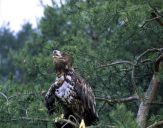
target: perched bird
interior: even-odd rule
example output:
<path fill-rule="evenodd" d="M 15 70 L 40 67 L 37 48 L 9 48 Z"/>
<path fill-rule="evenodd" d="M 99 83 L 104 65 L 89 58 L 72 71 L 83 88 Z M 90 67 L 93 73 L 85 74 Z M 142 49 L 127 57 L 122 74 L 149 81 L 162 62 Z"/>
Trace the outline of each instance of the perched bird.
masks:
<path fill-rule="evenodd" d="M 57 50 L 54 50 L 53 53 L 54 62 L 55 66 L 56 78 L 55 82 L 51 85 L 48 91 L 45 96 L 46 107 L 47 107 L 49 114 L 53 114 L 55 107 L 55 100 L 58 100 L 62 105 L 64 109 L 64 119 L 69 119 L 70 115 L 71 115 L 76 118 L 71 121 L 73 121 L 77 120 L 80 124 L 80 122 L 84 125 L 89 126 L 95 123 L 98 119 L 98 115 L 95 107 L 96 107 L 95 97 L 91 88 L 87 82 L 74 70 L 73 65 L 73 60 L 72 56 L 69 55 L 61 52 Z M 61 127 L 64 125 L 66 127 L 65 123 L 60 125 L 56 124 L 59 125 L 56 127 Z M 70 126 L 66 126 L 69 128 L 72 126 Z"/>

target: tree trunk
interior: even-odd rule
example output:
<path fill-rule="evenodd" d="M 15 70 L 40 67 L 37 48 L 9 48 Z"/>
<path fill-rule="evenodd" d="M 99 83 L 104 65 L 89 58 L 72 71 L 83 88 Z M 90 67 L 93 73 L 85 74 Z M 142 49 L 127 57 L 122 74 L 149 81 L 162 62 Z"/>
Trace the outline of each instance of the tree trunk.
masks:
<path fill-rule="evenodd" d="M 137 120 L 138 124 L 141 128 L 145 128 L 147 124 L 147 118 L 149 114 L 149 111 L 151 104 L 155 98 L 156 96 L 158 86 L 160 81 L 159 79 L 160 73 L 159 75 L 159 70 L 161 70 L 161 67 L 160 66 L 162 62 L 161 62 L 163 59 L 163 54 L 161 55 L 157 58 L 157 59 L 155 63 L 155 71 L 150 83 L 146 92 L 145 91 L 145 95 L 141 102 L 139 106 L 139 109 L 137 115 Z"/>
<path fill-rule="evenodd" d="M 158 85 L 159 82 L 158 75 L 156 72 L 153 76 L 148 88 L 146 92 L 143 100 L 141 101 L 137 115 L 137 120 L 138 124 L 141 128 L 145 128 L 147 123 L 147 118 L 149 113 L 150 105 L 156 96 Z"/>

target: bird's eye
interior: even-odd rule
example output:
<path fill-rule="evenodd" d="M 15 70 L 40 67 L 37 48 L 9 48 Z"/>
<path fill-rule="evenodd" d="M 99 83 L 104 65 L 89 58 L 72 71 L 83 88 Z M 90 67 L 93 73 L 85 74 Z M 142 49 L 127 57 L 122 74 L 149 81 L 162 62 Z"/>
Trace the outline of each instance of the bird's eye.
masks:
<path fill-rule="evenodd" d="M 53 50 L 53 54 L 57 54 L 57 50 Z"/>

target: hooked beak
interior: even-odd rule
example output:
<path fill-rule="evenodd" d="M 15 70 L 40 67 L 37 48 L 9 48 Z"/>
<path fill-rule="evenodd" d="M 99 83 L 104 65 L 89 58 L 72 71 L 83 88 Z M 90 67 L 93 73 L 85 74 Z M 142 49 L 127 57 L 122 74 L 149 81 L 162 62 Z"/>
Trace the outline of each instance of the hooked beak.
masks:
<path fill-rule="evenodd" d="M 53 59 L 59 59 L 61 57 L 57 55 L 53 55 L 53 57 L 52 55 Z"/>

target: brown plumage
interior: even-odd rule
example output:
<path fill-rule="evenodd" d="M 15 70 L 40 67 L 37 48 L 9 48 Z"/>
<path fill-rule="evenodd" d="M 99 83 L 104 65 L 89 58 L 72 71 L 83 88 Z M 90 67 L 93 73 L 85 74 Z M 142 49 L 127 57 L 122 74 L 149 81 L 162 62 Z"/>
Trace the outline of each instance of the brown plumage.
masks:
<path fill-rule="evenodd" d="M 83 118 L 86 125 L 87 126 L 94 124 L 98 119 L 98 115 L 95 108 L 96 104 L 95 99 L 95 97 L 91 88 L 79 74 L 75 72 L 74 68 L 73 67 L 73 58 L 69 55 L 61 52 L 57 50 L 54 50 L 53 53 L 55 68 L 55 69 L 57 76 L 54 84 L 52 84 L 50 88 L 45 97 L 46 105 L 50 115 L 53 111 L 54 101 L 55 98 L 61 102 L 65 109 L 66 110 L 64 114 L 65 118 L 69 118 L 69 115 L 72 115 L 80 122 Z"/>

